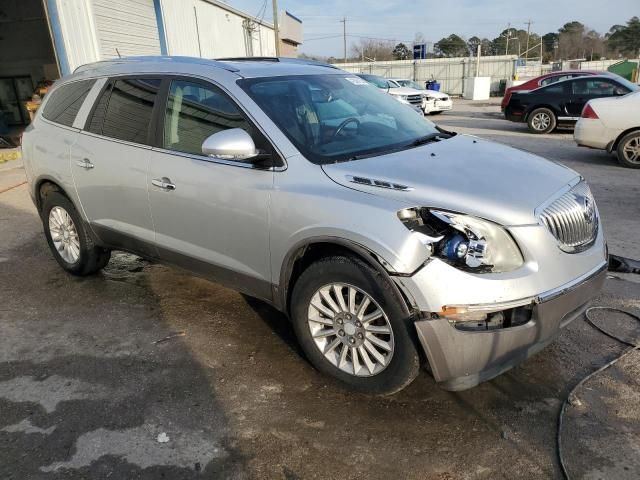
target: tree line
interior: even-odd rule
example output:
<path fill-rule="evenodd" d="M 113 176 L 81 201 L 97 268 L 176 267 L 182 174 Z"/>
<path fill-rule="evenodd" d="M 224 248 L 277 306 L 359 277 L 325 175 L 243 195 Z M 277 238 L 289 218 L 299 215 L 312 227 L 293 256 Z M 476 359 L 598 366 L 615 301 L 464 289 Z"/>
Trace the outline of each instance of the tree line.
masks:
<path fill-rule="evenodd" d="M 496 55 L 518 55 L 524 58 L 539 59 L 541 42 L 544 62 L 559 60 L 579 59 L 596 60 L 603 58 L 640 58 L 640 18 L 634 16 L 624 25 L 613 25 L 606 34 L 602 34 L 577 21 L 568 22 L 555 32 L 550 32 L 541 36 L 536 33 L 529 33 L 524 29 L 506 28 L 495 39 L 481 38 L 475 35 L 467 39 L 457 34 L 452 34 L 435 42 L 426 58 L 457 57 L 475 56 L 479 47 L 483 56 Z M 413 59 L 413 51 L 404 43 L 396 43 L 391 41 L 362 38 L 357 44 L 352 45 L 349 61 L 380 61 Z M 425 43 L 423 34 L 417 33 L 413 44 Z M 338 62 L 341 60 L 331 57 L 327 61 Z"/>

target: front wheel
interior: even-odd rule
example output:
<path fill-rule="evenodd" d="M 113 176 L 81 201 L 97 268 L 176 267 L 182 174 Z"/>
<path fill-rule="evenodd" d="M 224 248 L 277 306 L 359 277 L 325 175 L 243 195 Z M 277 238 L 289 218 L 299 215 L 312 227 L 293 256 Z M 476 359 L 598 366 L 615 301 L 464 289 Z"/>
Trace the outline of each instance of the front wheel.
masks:
<path fill-rule="evenodd" d="M 308 267 L 296 282 L 292 295 L 291 308 L 294 329 L 298 339 L 308 359 L 319 370 L 340 380 L 355 390 L 373 394 L 393 394 L 406 386 L 417 376 L 419 369 L 419 356 L 414 340 L 414 327 L 394 294 L 392 286 L 379 273 L 358 259 L 340 256 L 322 259 Z"/>
<path fill-rule="evenodd" d="M 54 257 L 60 266 L 71 274 L 82 276 L 96 272 L 106 266 L 110 258 L 110 251 L 95 245 L 86 230 L 80 216 L 71 201 L 64 195 L 55 190 L 46 194 L 43 200 L 42 219 L 46 238 Z"/>
<path fill-rule="evenodd" d="M 443 111 L 434 111 L 430 112 L 430 115 L 438 115 L 443 113 Z"/>
<path fill-rule="evenodd" d="M 640 166 L 640 131 L 635 131 L 626 135 L 619 143 L 617 149 L 617 157 L 620 164 L 625 167 L 638 169 Z"/>
<path fill-rule="evenodd" d="M 528 127 L 531 132 L 537 134 L 544 134 L 553 131 L 556 127 L 557 121 L 554 113 L 550 110 L 546 108 L 539 108 L 530 113 L 528 120 Z"/>

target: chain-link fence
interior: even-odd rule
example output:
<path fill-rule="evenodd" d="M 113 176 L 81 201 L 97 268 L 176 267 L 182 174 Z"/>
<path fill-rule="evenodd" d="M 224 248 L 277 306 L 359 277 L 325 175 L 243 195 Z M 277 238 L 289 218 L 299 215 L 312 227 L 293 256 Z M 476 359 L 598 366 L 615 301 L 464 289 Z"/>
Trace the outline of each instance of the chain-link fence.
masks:
<path fill-rule="evenodd" d="M 477 76 L 491 76 L 491 94 L 499 94 L 507 80 L 513 78 L 514 73 L 516 56 L 496 56 L 494 57 L 480 57 L 479 70 L 477 58 L 457 58 L 414 60 L 404 60 L 381 62 L 365 62 L 337 64 L 340 68 L 355 73 L 365 73 L 378 75 L 387 78 L 410 79 L 422 83 L 429 80 L 434 80 L 440 83 L 442 91 L 452 95 L 463 95 L 465 79 Z"/>

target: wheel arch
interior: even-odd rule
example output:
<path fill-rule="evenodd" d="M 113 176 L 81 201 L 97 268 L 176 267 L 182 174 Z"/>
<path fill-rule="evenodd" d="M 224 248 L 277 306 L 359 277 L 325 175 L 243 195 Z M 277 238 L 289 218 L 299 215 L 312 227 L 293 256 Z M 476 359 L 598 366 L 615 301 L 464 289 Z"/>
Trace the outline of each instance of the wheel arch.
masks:
<path fill-rule="evenodd" d="M 70 200 L 77 210 L 77 207 L 70 196 L 61 185 L 60 183 L 53 178 L 45 175 L 40 177 L 34 182 L 33 193 L 38 213 L 41 213 L 44 199 L 47 193 L 56 191 L 62 194 Z"/>
<path fill-rule="evenodd" d="M 640 131 L 640 126 L 636 126 L 628 129 L 622 132 L 610 145 L 607 150 L 611 153 L 612 152 L 616 151 L 618 147 L 621 140 L 627 135 L 636 131 Z"/>
<path fill-rule="evenodd" d="M 316 237 L 299 242 L 291 248 L 285 257 L 280 272 L 278 292 L 273 296 L 280 309 L 288 315 L 290 314 L 291 293 L 297 280 L 305 269 L 315 261 L 325 257 L 339 255 L 351 256 L 359 259 L 375 270 L 389 282 L 396 297 L 407 317 L 411 315 L 412 309 L 410 301 L 398 287 L 385 267 L 386 262 L 374 252 L 354 241 L 338 237 L 325 237 Z"/>

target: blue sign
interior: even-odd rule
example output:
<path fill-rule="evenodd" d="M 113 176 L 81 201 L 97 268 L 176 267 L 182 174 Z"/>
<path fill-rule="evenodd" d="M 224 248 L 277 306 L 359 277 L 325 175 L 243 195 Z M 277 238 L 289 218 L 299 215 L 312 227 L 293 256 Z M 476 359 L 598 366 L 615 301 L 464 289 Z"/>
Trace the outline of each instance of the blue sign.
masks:
<path fill-rule="evenodd" d="M 422 44 L 415 44 L 413 47 L 413 58 L 416 59 L 425 59 L 426 57 L 426 44 L 424 43 Z"/>

